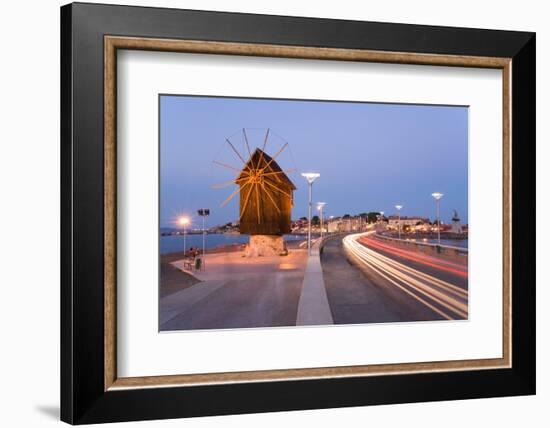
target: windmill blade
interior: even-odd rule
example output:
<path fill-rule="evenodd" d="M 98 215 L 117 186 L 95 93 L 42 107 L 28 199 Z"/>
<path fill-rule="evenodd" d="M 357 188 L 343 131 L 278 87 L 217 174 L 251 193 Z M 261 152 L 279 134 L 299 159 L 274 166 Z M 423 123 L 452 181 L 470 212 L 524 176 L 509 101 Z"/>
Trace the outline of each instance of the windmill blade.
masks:
<path fill-rule="evenodd" d="M 258 224 L 262 224 L 261 223 L 260 202 L 259 187 L 258 183 L 255 183 L 254 187 L 256 192 L 256 206 L 257 210 Z"/>
<path fill-rule="evenodd" d="M 278 182 L 282 182 L 283 181 L 281 177 L 279 176 L 282 174 L 294 172 L 297 170 L 293 169 L 288 169 L 290 170 L 280 171 L 273 171 L 266 173 L 262 173 L 261 177 L 266 177 L 273 176 Z"/>
<path fill-rule="evenodd" d="M 250 158 L 252 155 L 249 144 L 247 136 L 245 129 L 244 127 L 243 129 L 242 129 L 246 145 L 249 155 Z"/>
<path fill-rule="evenodd" d="M 233 184 L 239 184 L 239 182 L 248 179 L 246 178 L 238 178 L 235 180 L 227 181 L 222 183 L 214 184 L 210 186 L 211 188 L 216 189 L 223 188 Z"/>
<path fill-rule="evenodd" d="M 266 137 L 265 135 L 264 142 L 262 148 L 262 150 L 260 154 L 256 168 L 257 169 L 259 168 L 263 159 L 263 155 L 265 151 L 265 147 L 266 147 L 269 134 L 269 127 L 266 132 Z"/>
<path fill-rule="evenodd" d="M 264 183 L 270 186 L 276 190 L 286 195 L 290 198 L 292 198 L 292 194 L 291 196 L 288 192 L 286 192 L 268 181 L 264 181 Z"/>
<path fill-rule="evenodd" d="M 274 200 L 269 190 L 269 189 L 266 188 L 262 182 L 261 184 L 262 188 L 268 197 L 279 214 L 281 213 L 281 211 L 277 204 Z"/>
<path fill-rule="evenodd" d="M 221 207 L 225 206 L 233 197 L 248 185 L 251 184 L 247 182 L 241 187 L 239 186 L 221 205 Z"/>
<path fill-rule="evenodd" d="M 227 142 L 243 163 L 245 167 L 251 170 L 251 169 L 247 164 L 247 163 L 240 154 L 229 140 L 230 139 L 226 139 Z"/>
<path fill-rule="evenodd" d="M 237 183 L 234 181 L 229 181 L 222 183 L 218 183 L 210 186 L 210 188 L 215 189 L 221 189 Z"/>
<path fill-rule="evenodd" d="M 248 205 L 248 204 L 253 187 L 251 186 L 245 198 L 245 201 L 242 207 L 239 219 L 239 223 L 240 222 L 245 212 Z M 245 185 L 251 184 L 248 182 Z M 244 189 L 244 186 L 243 187 Z"/>
<path fill-rule="evenodd" d="M 272 171 L 267 173 L 263 173 L 262 176 L 267 176 L 279 174 L 291 173 L 296 172 L 296 169 L 287 169 L 289 170 L 281 171 Z"/>
<path fill-rule="evenodd" d="M 241 171 L 241 170 L 237 168 L 227 164 L 214 160 L 213 159 L 213 163 L 214 163 L 232 170 L 236 171 L 240 173 Z"/>
<path fill-rule="evenodd" d="M 266 134 L 263 145 L 262 150 L 263 151 L 265 151 L 265 148 L 267 144 L 269 133 L 270 131 L 269 127 L 266 132 Z"/>
<path fill-rule="evenodd" d="M 265 167 L 262 168 L 262 172 L 263 171 L 279 156 L 284 150 L 288 145 L 288 142 L 286 142 L 276 154 L 277 155 L 273 156 L 271 160 L 267 163 Z"/>

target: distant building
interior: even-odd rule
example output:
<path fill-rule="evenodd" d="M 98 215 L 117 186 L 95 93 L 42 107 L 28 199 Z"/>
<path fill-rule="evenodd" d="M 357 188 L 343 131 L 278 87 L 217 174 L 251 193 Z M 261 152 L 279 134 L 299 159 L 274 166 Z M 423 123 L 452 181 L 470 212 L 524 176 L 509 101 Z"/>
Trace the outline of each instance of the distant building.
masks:
<path fill-rule="evenodd" d="M 363 230 L 366 224 L 364 220 L 359 217 L 350 217 L 352 216 L 344 218 L 342 217 L 333 218 L 326 221 L 326 228 L 328 233 L 343 232 L 348 232 L 359 231 Z"/>
<path fill-rule="evenodd" d="M 429 223 L 429 219 L 420 217 L 410 217 L 402 216 L 399 220 L 399 216 L 388 216 L 388 227 L 394 229 L 398 229 L 400 223 L 402 229 L 404 226 L 408 226 L 414 228 L 418 226 L 423 226 Z"/>
<path fill-rule="evenodd" d="M 330 220 L 327 225 L 328 233 L 333 233 L 341 231 L 340 228 L 341 222 L 338 220 Z"/>
<path fill-rule="evenodd" d="M 460 234 L 463 233 L 461 224 L 460 223 L 460 219 L 456 210 L 453 210 L 454 214 L 452 220 L 451 232 L 456 234 Z"/>

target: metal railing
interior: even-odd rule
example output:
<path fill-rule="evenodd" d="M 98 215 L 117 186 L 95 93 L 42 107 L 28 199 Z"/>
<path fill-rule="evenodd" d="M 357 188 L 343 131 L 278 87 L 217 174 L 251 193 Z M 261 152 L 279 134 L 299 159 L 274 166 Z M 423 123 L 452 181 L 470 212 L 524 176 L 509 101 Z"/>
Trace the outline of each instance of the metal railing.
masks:
<path fill-rule="evenodd" d="M 432 248 L 438 251 L 438 249 L 448 250 L 452 250 L 456 252 L 461 253 L 468 254 L 468 248 L 460 247 L 459 246 L 445 245 L 435 243 L 423 242 L 415 240 L 405 239 L 401 239 L 390 237 L 376 233 L 375 238 L 391 241 L 402 243 L 408 245 L 414 245 L 428 247 Z"/>

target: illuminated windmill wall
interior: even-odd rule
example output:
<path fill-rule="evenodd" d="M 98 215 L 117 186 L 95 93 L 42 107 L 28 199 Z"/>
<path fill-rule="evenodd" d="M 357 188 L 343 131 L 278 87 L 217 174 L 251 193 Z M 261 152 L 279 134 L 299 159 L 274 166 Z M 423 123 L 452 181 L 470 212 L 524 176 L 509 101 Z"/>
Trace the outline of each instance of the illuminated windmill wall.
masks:
<path fill-rule="evenodd" d="M 237 151 L 231 141 L 225 140 L 244 165 L 235 179 L 231 184 L 235 184 L 239 187 L 225 200 L 222 206 L 226 204 L 239 193 L 239 215 L 240 233 L 254 235 L 281 235 L 291 232 L 291 211 L 293 204 L 293 191 L 297 189 L 275 159 L 285 150 L 289 143 L 284 144 L 272 158 L 265 150 L 269 135 L 269 130 L 267 130 L 262 148 L 257 148 L 251 152 L 246 132 L 243 128 L 243 134 L 248 154 L 248 161 Z M 234 169 L 232 166 L 215 161 L 217 164 Z"/>

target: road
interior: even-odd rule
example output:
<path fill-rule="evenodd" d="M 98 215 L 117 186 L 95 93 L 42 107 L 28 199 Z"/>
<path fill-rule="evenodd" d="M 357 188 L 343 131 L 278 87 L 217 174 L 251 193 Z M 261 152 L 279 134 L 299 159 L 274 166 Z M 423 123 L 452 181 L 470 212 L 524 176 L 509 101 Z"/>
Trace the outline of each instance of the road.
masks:
<path fill-rule="evenodd" d="M 356 234 L 329 241 L 324 248 L 321 260 L 327 293 L 334 321 L 337 324 L 464 319 L 468 318 L 467 271 L 466 264 L 399 248 L 372 238 L 369 234 Z"/>

